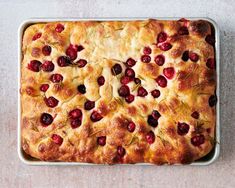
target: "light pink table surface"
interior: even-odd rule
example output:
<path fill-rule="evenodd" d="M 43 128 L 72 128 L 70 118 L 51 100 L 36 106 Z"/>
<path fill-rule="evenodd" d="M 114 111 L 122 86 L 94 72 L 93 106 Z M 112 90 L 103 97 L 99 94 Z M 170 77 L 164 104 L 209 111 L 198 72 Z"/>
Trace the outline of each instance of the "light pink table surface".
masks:
<path fill-rule="evenodd" d="M 162 0 L 158 1 L 150 0 L 101 0 L 97 1 L 87 0 L 76 1 L 38 0 L 33 1 L 19 0 L 0 0 L 0 92 L 0 123 L 1 127 L 0 132 L 0 187 L 4 188 L 19 187 L 27 188 L 30 187 L 94 187 L 98 188 L 109 187 L 131 188 L 134 187 L 167 187 L 171 188 L 180 187 L 202 187 L 211 188 L 218 187 L 229 188 L 235 187 L 235 87 L 235 1 L 227 0 L 204 1 L 170 0 Z M 123 16 L 136 17 L 164 17 L 166 16 L 187 17 L 195 16 L 200 17 L 207 16 L 215 20 L 221 28 L 221 84 L 221 123 L 222 130 L 221 155 L 217 161 L 212 165 L 203 167 L 181 166 L 164 166 L 160 167 L 154 166 L 69 166 L 28 166 L 23 164 L 18 158 L 16 148 L 17 140 L 16 136 L 17 132 L 17 29 L 20 23 L 24 20 L 31 17 L 125 17 Z"/>

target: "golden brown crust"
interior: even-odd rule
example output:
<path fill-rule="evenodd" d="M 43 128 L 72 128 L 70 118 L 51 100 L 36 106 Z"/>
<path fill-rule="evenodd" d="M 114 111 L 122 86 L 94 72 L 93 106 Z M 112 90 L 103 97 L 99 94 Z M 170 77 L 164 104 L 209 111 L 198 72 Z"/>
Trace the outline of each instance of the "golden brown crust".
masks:
<path fill-rule="evenodd" d="M 186 20 L 174 21 L 146 20 L 144 21 L 106 21 L 62 22 L 58 23 L 54 22 L 30 25 L 24 32 L 22 49 L 21 78 L 21 137 L 22 147 L 25 152 L 35 158 L 48 161 L 71 161 L 108 164 L 121 163 L 152 163 L 160 165 L 166 163 L 172 164 L 179 163 L 185 164 L 190 163 L 208 154 L 213 147 L 215 124 L 215 100 L 214 93 L 216 85 L 216 74 L 213 63 L 208 65 L 207 61 L 214 58 L 214 47 L 204 39 L 213 33 L 210 24 L 206 21 L 201 20 L 193 21 Z M 132 80 L 127 84 L 135 100 L 129 104 L 124 97 L 119 96 L 120 81 L 124 74 L 128 58 L 132 58 L 136 62 L 132 68 L 135 73 L 135 77 L 140 79 L 141 83 L 137 84 Z M 76 59 L 72 61 L 70 56 L 70 64 L 63 66 L 59 66 L 58 61 L 59 56 L 66 56 L 66 52 L 71 45 L 81 45 L 84 49 L 78 50 Z M 81 109 L 82 115 L 77 121 L 81 120 L 81 124 L 75 128 L 71 126 L 72 117 L 69 113 L 75 109 Z M 145 63 L 142 57 L 144 47 L 151 47 L 150 63 Z M 54 120 L 48 126 L 42 123 L 41 117 L 43 113 L 49 113 Z M 160 118 L 153 118 L 158 125 L 151 125 L 149 118 L 155 109 L 160 114 Z M 54 65 L 53 70 L 45 71 L 42 64 L 46 61 L 51 61 Z M 52 83 L 52 74 L 62 74 L 63 80 L 56 83 Z M 121 65 L 123 71 L 117 75 L 112 74 L 115 63 Z M 159 75 L 164 76 L 167 81 L 167 86 L 163 87 L 157 82 Z M 54 106 L 49 106 L 45 100 L 52 96 L 59 102 Z M 84 109 L 85 101 L 95 101 L 94 107 L 88 111 Z M 164 55 L 165 63 L 159 66 L 156 62 L 156 55 Z M 46 45 L 51 46 L 51 52 L 47 56 L 41 49 Z M 85 84 L 86 90 L 85 94 L 78 92 L 77 85 Z M 93 121 L 91 115 L 94 111 L 103 118 L 97 121 Z M 77 63 L 80 58 L 88 61 L 85 66 L 79 68 Z M 138 96 L 140 87 L 146 89 L 147 95 L 143 97 Z M 175 71 L 171 78 L 164 71 L 170 67 Z M 160 90 L 160 97 L 154 98 L 151 93 L 155 89 Z M 105 80 L 104 85 L 99 86 L 97 79 L 102 75 Z M 49 88 L 45 91 L 40 90 L 41 84 L 48 84 Z M 41 62 L 40 66 L 29 64 L 33 59 Z M 128 127 L 131 121 L 135 124 L 134 131 L 130 131 Z M 162 32 L 168 35 L 166 39 L 157 39 Z M 186 60 L 182 57 L 185 52 Z"/>

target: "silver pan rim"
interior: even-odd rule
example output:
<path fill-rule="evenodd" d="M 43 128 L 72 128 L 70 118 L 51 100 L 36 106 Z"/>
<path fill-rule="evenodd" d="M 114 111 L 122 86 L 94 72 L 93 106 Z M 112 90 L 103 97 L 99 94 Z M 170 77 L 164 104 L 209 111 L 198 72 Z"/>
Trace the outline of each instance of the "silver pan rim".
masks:
<path fill-rule="evenodd" d="M 177 20 L 182 17 L 131 17 L 133 18 L 125 17 L 99 17 L 101 18 L 95 17 L 96 18 L 88 17 L 84 18 L 74 17 L 61 17 L 59 18 L 30 18 L 23 21 L 20 25 L 18 29 L 18 120 L 17 135 L 18 139 L 17 148 L 17 152 L 20 159 L 24 164 L 40 166 L 41 165 L 58 166 L 62 166 L 66 165 L 67 166 L 81 165 L 88 166 L 104 166 L 109 164 L 95 164 L 91 163 L 71 162 L 55 162 L 37 161 L 26 159 L 23 153 L 21 146 L 21 114 L 20 89 L 21 67 L 22 54 L 21 51 L 23 34 L 25 29 L 30 25 L 37 23 L 53 22 L 68 21 L 121 21 L 144 20 L 150 19 L 167 20 Z M 217 24 L 213 19 L 206 17 L 185 17 L 186 19 L 193 20 L 205 20 L 212 24 L 215 30 L 215 37 L 216 41 L 215 48 L 216 68 L 217 80 L 216 93 L 217 97 L 216 114 L 216 130 L 215 135 L 216 143 L 215 143 L 213 156 L 209 159 L 205 161 L 200 161 L 200 159 L 188 165 L 195 166 L 204 166 L 209 165 L 213 163 L 218 159 L 220 152 L 220 141 L 221 143 L 220 134 L 220 65 L 220 41 L 219 28 Z M 150 166 L 155 165 L 148 163 L 138 163 L 134 164 L 114 164 L 121 166 Z M 172 164 L 175 166 L 178 166 L 182 164 Z M 164 166 L 168 164 L 162 165 Z"/>

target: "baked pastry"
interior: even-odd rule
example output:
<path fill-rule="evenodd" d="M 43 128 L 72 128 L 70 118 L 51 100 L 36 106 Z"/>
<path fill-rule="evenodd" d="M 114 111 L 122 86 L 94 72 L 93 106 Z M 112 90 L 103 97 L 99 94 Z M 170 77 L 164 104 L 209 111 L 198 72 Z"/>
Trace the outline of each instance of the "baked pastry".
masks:
<path fill-rule="evenodd" d="M 21 141 L 22 149 L 29 155 L 40 160 L 51 161 L 71 161 L 104 164 L 127 163 L 148 163 L 161 164 L 190 163 L 208 154 L 214 146 L 215 118 L 215 107 L 217 99 L 215 94 L 216 80 L 213 28 L 209 22 L 202 20 L 191 21 L 184 19 L 176 21 L 151 20 L 140 21 L 89 21 L 67 22 L 53 22 L 33 24 L 26 28 L 23 35 L 22 49 L 21 76 Z"/>

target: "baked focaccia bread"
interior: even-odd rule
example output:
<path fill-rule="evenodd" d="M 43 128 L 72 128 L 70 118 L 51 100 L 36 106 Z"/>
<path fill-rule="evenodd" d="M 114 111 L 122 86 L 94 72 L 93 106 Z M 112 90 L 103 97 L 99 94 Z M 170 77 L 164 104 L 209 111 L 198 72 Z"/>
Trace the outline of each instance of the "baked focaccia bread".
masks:
<path fill-rule="evenodd" d="M 190 163 L 201 158 L 210 152 L 214 146 L 215 118 L 215 107 L 217 99 L 215 94 L 216 84 L 216 79 L 214 45 L 215 41 L 213 28 L 209 22 L 201 20 L 193 21 L 183 19 L 176 21 L 147 20 L 141 21 L 98 21 L 56 22 L 40 23 L 31 25 L 24 30 L 22 45 L 21 82 L 21 141 L 22 149 L 29 155 L 40 160 L 49 161 L 68 161 L 104 164 L 127 163 L 148 163 L 161 164 Z"/>

